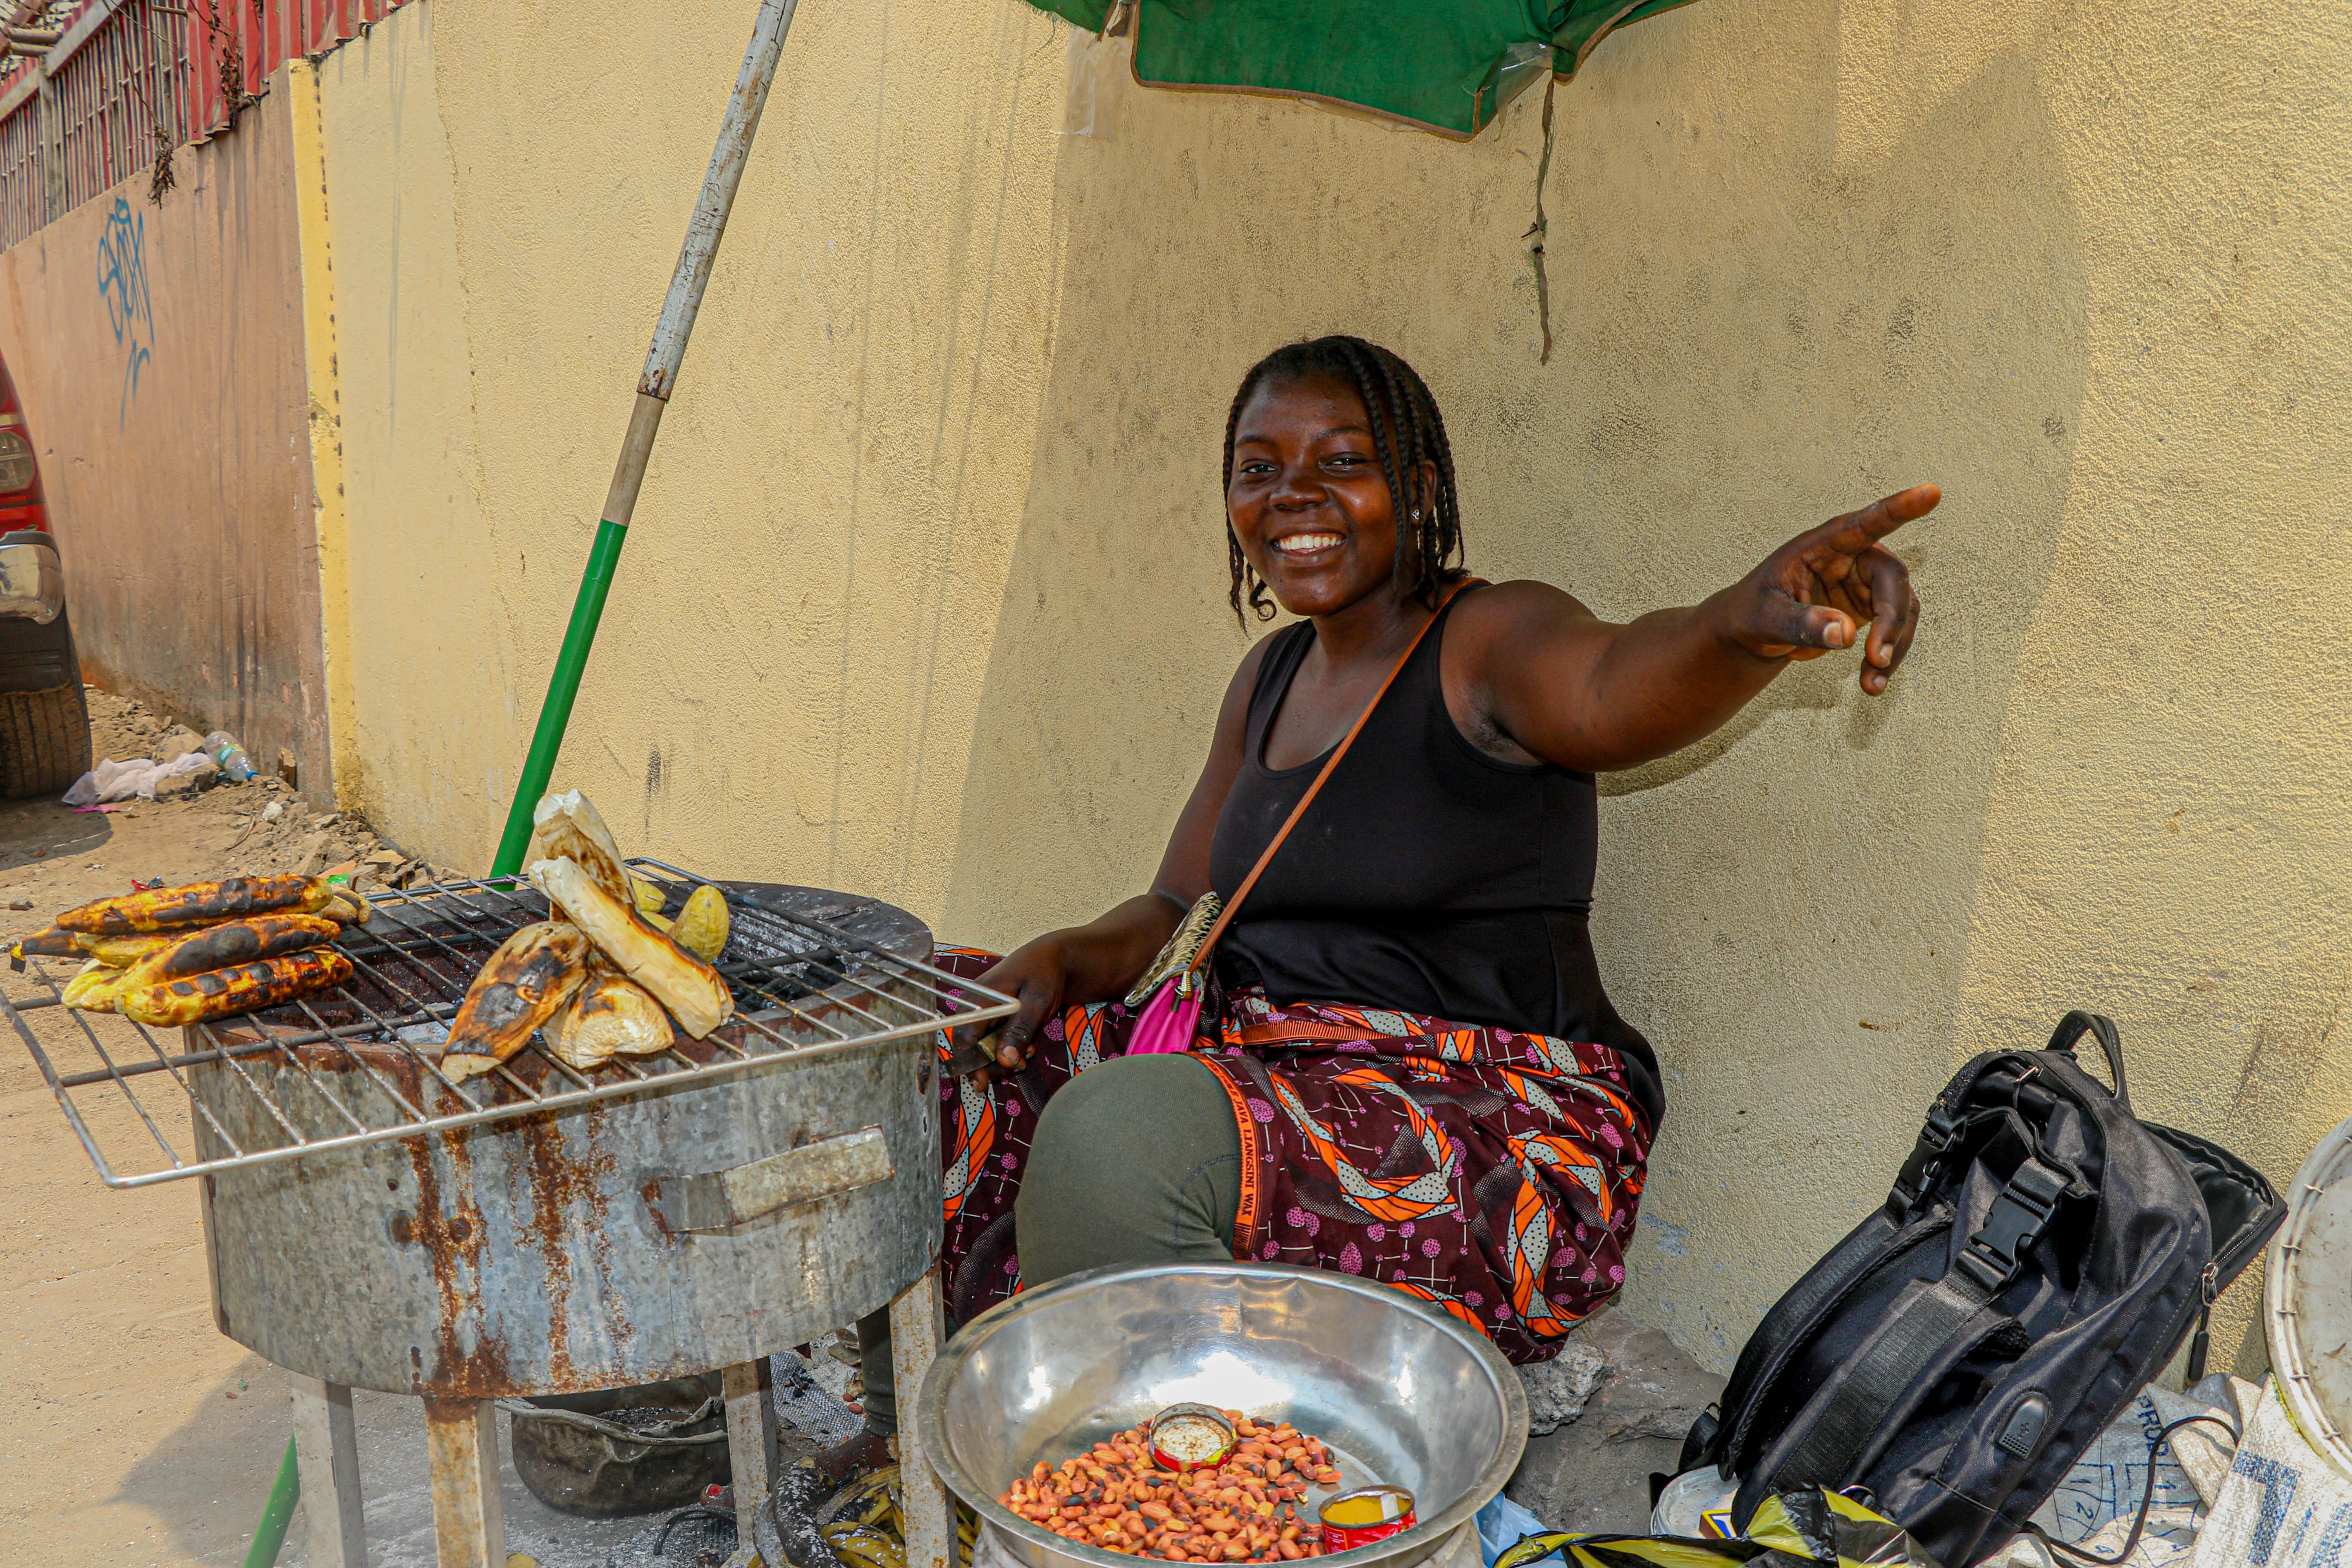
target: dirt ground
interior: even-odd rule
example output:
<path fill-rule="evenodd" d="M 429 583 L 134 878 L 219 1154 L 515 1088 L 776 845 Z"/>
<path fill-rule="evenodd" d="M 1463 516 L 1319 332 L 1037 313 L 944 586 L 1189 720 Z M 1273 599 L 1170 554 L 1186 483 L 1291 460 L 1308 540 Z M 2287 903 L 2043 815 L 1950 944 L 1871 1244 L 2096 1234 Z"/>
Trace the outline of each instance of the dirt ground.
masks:
<path fill-rule="evenodd" d="M 0 1223 L 5 1229 L 0 1396 L 18 1415 L 2 1448 L 11 1482 L 0 1502 L 0 1563 L 177 1564 L 240 1561 L 289 1425 L 283 1376 L 213 1329 L 194 1184 L 110 1192 L 99 1177 L 19 1041 L 0 1041 Z M 318 822 L 277 779 L 221 784 L 183 800 L 80 814 L 51 799 L 0 803 L 0 934 L 11 942 L 44 927 L 57 911 L 157 879 L 176 882 L 289 866 L 313 848 L 357 849 L 362 825 Z M 96 756 L 146 757 L 165 729 L 162 717 L 94 689 L 89 694 Z"/>
<path fill-rule="evenodd" d="M 242 1562 L 291 1426 L 285 1375 L 214 1329 L 194 1181 L 116 1191 L 105 1187 L 19 1038 L 0 1038 L 0 1403 L 13 1414 L 0 1445 L 0 1563 L 163 1568 Z M 280 781 L 258 779 L 110 812 L 78 813 L 51 799 L 0 803 L 0 936 L 10 942 L 47 925 L 58 911 L 158 879 L 172 883 L 249 872 L 353 868 L 361 885 L 433 875 L 352 819 L 310 813 Z M 418 1402 L 361 1393 L 358 1402 L 373 1563 L 432 1563 Z M 646 1531 L 645 1520 L 584 1528 L 522 1497 L 508 1470 L 509 1542 L 550 1566 L 631 1561 L 625 1542 Z M 97 756 L 152 756 L 164 718 L 94 689 L 89 694 Z M 130 1110 L 108 1107 L 91 1117 L 101 1148 L 155 1157 Z M 26 1016 L 47 1049 L 71 1045 L 72 1021 L 55 1009 Z M 152 1095 L 161 1131 L 188 1151 L 184 1108 Z M 299 1563 L 303 1524 L 299 1517 L 281 1563 Z"/>

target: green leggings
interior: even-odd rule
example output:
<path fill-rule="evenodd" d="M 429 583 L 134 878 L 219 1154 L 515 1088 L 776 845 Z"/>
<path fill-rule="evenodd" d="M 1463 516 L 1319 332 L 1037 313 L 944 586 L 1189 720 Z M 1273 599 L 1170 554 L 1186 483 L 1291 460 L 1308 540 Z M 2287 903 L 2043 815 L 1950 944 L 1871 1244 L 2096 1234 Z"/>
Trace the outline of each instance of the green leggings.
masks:
<path fill-rule="evenodd" d="M 1015 1208 L 1015 1244 L 1023 1281 L 1033 1286 L 1080 1270 L 1107 1266 L 1174 1261 L 1230 1262 L 1239 1194 L 1241 1148 L 1229 1099 L 1209 1069 L 1184 1055 L 1112 1058 L 1068 1080 L 1043 1107 Z M 897 1432 L 898 1407 L 887 1308 L 858 1321 L 867 1430 L 887 1436 Z"/>

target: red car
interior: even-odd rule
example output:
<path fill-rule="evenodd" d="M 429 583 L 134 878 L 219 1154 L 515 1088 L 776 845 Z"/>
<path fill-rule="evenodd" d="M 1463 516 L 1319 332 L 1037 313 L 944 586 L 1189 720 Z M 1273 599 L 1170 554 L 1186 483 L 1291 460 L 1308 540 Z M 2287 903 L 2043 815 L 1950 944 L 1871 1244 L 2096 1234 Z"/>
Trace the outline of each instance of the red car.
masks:
<path fill-rule="evenodd" d="M 0 363 L 0 798 L 60 795 L 92 764 L 87 702 L 66 608 L 61 562 L 49 525 L 36 456 L 23 410 L 4 363 Z"/>

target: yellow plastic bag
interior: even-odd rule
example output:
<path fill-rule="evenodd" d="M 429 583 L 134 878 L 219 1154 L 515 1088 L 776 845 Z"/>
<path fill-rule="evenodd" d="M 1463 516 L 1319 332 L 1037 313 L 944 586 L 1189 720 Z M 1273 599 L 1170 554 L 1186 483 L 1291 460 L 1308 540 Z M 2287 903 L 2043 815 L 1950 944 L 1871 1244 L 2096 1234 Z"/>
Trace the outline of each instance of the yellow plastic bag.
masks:
<path fill-rule="evenodd" d="M 1710 1539 L 1559 1532 L 1527 1537 L 1499 1555 L 1493 1568 L 1525 1568 L 1557 1552 L 1569 1568 L 1859 1568 L 1884 1563 L 1897 1568 L 1938 1568 L 1898 1525 L 1851 1498 L 1818 1489 L 1776 1493 L 1759 1506 L 1744 1537 Z"/>

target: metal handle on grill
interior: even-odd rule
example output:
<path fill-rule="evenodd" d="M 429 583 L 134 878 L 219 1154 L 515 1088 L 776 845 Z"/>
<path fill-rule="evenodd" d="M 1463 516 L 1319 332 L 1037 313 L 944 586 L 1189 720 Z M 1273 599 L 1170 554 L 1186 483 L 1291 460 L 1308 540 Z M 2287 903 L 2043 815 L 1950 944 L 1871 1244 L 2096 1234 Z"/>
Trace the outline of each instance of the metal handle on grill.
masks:
<path fill-rule="evenodd" d="M 657 1205 L 664 1224 L 673 1232 L 722 1231 L 787 1207 L 805 1204 L 887 1180 L 895 1173 L 881 1128 L 877 1125 L 814 1142 L 721 1172 L 666 1177 L 659 1184 Z"/>

